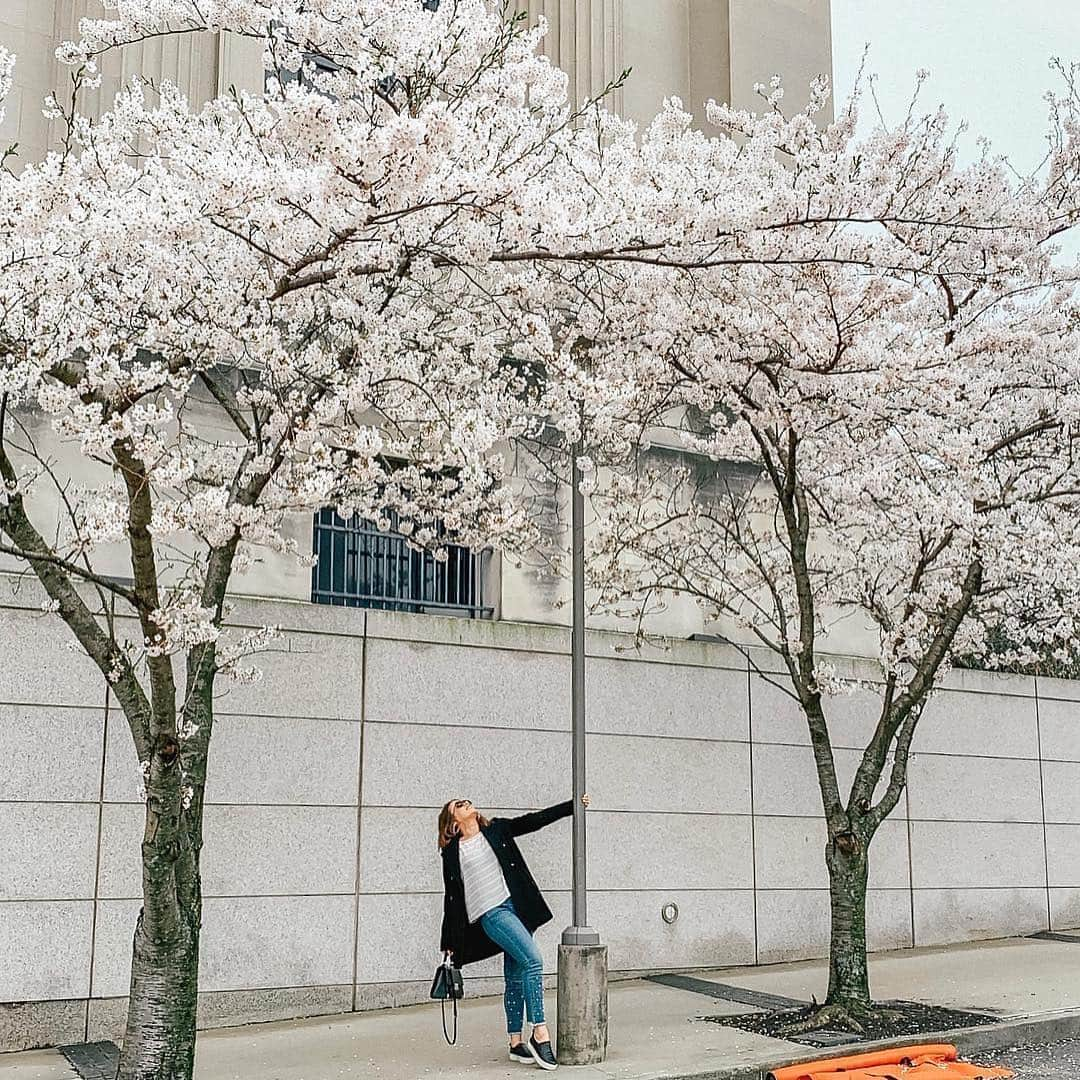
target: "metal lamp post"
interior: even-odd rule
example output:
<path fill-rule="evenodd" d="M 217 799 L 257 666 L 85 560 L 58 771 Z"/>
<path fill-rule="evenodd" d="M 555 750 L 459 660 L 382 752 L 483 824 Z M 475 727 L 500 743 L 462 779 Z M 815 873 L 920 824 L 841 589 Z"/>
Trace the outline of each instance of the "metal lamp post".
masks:
<path fill-rule="evenodd" d="M 586 791 L 585 776 L 586 741 L 585 722 L 585 590 L 584 557 L 584 498 L 580 488 L 581 476 L 578 464 L 581 447 L 578 443 L 571 450 L 572 631 L 571 650 L 572 708 L 573 842 L 572 924 L 564 930 L 559 950 L 557 1051 L 560 1062 L 567 1064 L 593 1064 L 603 1061 L 606 1055 L 608 1016 L 607 975 L 607 951 L 597 931 L 588 925 L 587 903 L 586 822 L 582 798 Z"/>

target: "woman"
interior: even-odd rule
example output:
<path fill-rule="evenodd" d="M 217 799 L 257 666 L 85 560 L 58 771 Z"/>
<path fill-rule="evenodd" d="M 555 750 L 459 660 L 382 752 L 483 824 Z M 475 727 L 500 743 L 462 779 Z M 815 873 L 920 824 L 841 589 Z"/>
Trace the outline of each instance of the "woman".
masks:
<path fill-rule="evenodd" d="M 572 801 L 510 819 L 483 817 L 468 798 L 448 801 L 439 814 L 438 828 L 445 892 L 441 947 L 459 967 L 504 952 L 505 1002 L 511 1060 L 551 1070 L 557 1067 L 544 1017 L 542 959 L 533 937 L 535 930 L 553 918 L 514 839 L 572 814 Z M 533 1027 L 528 1042 L 523 1042 L 523 1011 Z M 586 807 L 590 804 L 587 794 L 581 800 Z"/>

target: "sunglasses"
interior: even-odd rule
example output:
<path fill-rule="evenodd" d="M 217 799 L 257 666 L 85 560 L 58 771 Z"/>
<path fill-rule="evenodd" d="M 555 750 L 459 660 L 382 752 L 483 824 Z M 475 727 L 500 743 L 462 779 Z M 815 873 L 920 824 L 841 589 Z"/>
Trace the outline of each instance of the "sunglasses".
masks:
<path fill-rule="evenodd" d="M 454 801 L 452 805 L 452 809 L 456 810 L 466 806 L 472 805 L 471 801 L 467 799 L 462 799 Z"/>

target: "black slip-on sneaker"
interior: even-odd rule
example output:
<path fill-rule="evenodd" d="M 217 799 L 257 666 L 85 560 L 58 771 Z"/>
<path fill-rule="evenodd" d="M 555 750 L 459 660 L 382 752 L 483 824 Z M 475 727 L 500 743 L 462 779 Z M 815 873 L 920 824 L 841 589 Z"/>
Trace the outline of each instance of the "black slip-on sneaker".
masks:
<path fill-rule="evenodd" d="M 535 1063 L 541 1068 L 550 1071 L 558 1067 L 550 1042 L 537 1043 L 534 1037 L 530 1037 L 528 1048 Z"/>
<path fill-rule="evenodd" d="M 513 1061 L 524 1064 L 533 1064 L 534 1060 L 533 1056 L 528 1047 L 523 1043 L 513 1046 L 509 1048 L 509 1058 Z"/>

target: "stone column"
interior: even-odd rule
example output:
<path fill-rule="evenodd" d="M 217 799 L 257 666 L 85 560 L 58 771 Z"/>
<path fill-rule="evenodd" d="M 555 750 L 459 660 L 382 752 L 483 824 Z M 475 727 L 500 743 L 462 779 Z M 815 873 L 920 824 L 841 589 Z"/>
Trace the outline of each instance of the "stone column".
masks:
<path fill-rule="evenodd" d="M 624 36 L 623 55 L 632 73 L 624 96 L 628 115 L 645 124 L 661 109 L 665 98 L 677 95 L 699 126 L 704 126 L 704 105 L 707 100 L 728 101 L 730 91 L 730 41 L 729 0 L 672 0 L 661 5 L 652 0 L 624 0 L 623 32 Z"/>
<path fill-rule="evenodd" d="M 832 78 L 831 29 L 830 0 L 730 0 L 731 76 L 731 101 L 739 107 L 760 110 L 763 104 L 753 91 L 754 82 L 767 83 L 775 73 L 782 77 L 785 89 L 784 108 L 789 112 L 803 108 L 808 98 L 808 85 L 813 77 L 824 74 Z M 822 119 L 827 122 L 833 113 L 831 107 Z"/>
<path fill-rule="evenodd" d="M 565 1065 L 599 1064 L 605 1060 L 608 1036 L 608 1003 L 607 948 L 603 945 L 562 945 L 558 947 L 557 1059 Z"/>
<path fill-rule="evenodd" d="M 167 80 L 177 85 L 187 96 L 192 106 L 196 108 L 218 93 L 219 85 L 219 34 L 193 33 L 159 37 L 123 47 L 104 56 L 101 61 L 102 83 L 100 89 L 84 91 L 80 107 L 90 115 L 97 115 L 110 106 L 118 90 L 136 74 L 157 82 Z M 79 39 L 79 23 L 84 18 L 99 18 L 105 15 L 98 0 L 56 0 L 54 19 L 54 43 Z M 65 87 L 70 86 L 70 67 L 56 61 L 54 65 L 53 87 L 62 94 Z"/>
<path fill-rule="evenodd" d="M 688 76 L 689 100 L 684 104 L 698 119 L 698 126 L 706 127 L 704 104 L 711 99 L 721 102 L 730 101 L 731 49 L 729 0 L 689 0 L 688 10 L 690 30 L 688 62 L 689 69 Z"/>
<path fill-rule="evenodd" d="M 227 32 L 219 35 L 220 42 L 218 66 L 219 74 L 219 92 L 226 92 L 233 86 L 239 91 L 245 90 L 251 93 L 261 95 L 265 88 L 265 71 L 263 65 L 264 40 Z"/>
<path fill-rule="evenodd" d="M 598 93 L 623 71 L 622 48 L 622 18 L 623 0 L 528 0 L 527 7 L 530 23 L 535 23 L 541 14 L 548 20 L 549 31 L 542 47 L 545 54 L 569 75 L 569 95 L 571 102 L 579 104 L 585 99 Z M 621 94 L 617 93 L 612 102 L 613 108 L 622 109 Z"/>

